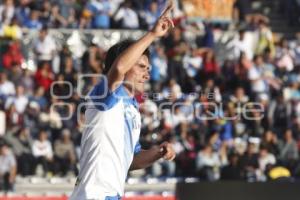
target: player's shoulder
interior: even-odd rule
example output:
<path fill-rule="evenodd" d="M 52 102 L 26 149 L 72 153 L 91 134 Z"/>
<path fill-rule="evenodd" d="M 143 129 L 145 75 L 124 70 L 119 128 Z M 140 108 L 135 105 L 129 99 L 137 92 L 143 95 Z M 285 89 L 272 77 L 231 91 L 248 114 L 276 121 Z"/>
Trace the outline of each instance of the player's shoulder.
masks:
<path fill-rule="evenodd" d="M 88 98 L 95 106 L 97 108 L 101 111 L 106 111 L 114 107 L 119 102 L 123 99 L 129 98 L 129 96 L 125 88 L 123 83 L 120 83 L 120 84 L 117 88 L 112 91 L 111 92 L 108 86 L 108 82 L 106 78 L 102 78 L 97 85 L 95 85 L 89 93 Z"/>

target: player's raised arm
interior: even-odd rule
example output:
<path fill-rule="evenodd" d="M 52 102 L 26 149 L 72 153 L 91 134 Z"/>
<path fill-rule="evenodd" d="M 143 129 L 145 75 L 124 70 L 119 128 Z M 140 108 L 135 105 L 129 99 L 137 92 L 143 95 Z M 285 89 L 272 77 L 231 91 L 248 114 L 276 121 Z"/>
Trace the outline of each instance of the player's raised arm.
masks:
<path fill-rule="evenodd" d="M 108 86 L 110 91 L 114 91 L 118 86 L 124 79 L 125 75 L 138 60 L 142 56 L 143 52 L 147 49 L 154 40 L 167 34 L 167 33 L 174 25 L 170 17 L 171 10 L 173 9 L 173 4 L 170 0 L 165 10 L 157 21 L 154 27 L 141 38 L 136 42 L 129 47 L 122 53 L 118 56 L 111 66 L 104 66 L 110 68 L 107 75 L 108 81 Z"/>

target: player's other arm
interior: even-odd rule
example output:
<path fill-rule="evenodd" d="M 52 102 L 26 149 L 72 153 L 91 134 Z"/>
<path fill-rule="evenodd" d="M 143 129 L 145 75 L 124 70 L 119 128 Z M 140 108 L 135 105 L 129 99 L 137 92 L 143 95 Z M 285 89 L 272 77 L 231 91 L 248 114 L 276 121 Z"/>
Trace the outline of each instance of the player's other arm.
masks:
<path fill-rule="evenodd" d="M 175 157 L 175 152 L 171 144 L 167 142 L 163 142 L 160 146 L 155 146 L 148 150 L 142 150 L 137 154 L 134 156 L 133 161 L 130 167 L 130 170 L 133 170 L 146 168 L 150 166 L 156 161 L 161 158 L 163 158 L 170 161 L 174 159 Z"/>
<path fill-rule="evenodd" d="M 172 21 L 169 16 L 170 13 L 173 8 L 173 4 L 170 3 L 157 21 L 155 26 L 151 30 L 129 47 L 125 51 L 119 55 L 113 63 L 109 71 L 107 76 L 108 80 L 108 86 L 110 91 L 114 91 L 121 83 L 124 79 L 126 73 L 129 71 L 142 55 L 143 53 L 150 45 L 156 39 L 163 36 L 168 32 L 170 28 L 174 26 Z"/>

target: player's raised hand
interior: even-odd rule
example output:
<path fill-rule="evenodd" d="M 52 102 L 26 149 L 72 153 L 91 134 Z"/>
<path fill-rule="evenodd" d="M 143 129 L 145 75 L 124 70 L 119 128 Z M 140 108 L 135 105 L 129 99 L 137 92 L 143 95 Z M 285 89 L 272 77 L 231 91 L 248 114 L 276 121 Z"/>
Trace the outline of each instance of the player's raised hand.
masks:
<path fill-rule="evenodd" d="M 165 9 L 161 15 L 156 22 L 155 25 L 151 31 L 152 32 L 153 32 L 156 37 L 161 37 L 165 35 L 170 29 L 174 27 L 174 24 L 171 18 L 171 11 L 173 10 L 174 6 L 173 0 L 169 0 Z"/>

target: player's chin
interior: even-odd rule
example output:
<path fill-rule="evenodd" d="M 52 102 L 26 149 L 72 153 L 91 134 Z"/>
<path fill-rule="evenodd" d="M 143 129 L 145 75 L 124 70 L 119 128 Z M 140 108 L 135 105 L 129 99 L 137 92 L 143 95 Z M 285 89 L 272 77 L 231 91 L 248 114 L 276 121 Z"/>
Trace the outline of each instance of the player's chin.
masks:
<path fill-rule="evenodd" d="M 144 92 L 144 85 L 138 85 L 135 89 L 135 94 L 137 95 L 145 93 Z"/>
<path fill-rule="evenodd" d="M 138 96 L 139 95 L 144 93 L 144 88 L 139 88 L 138 89 L 137 88 L 135 92 Z"/>

